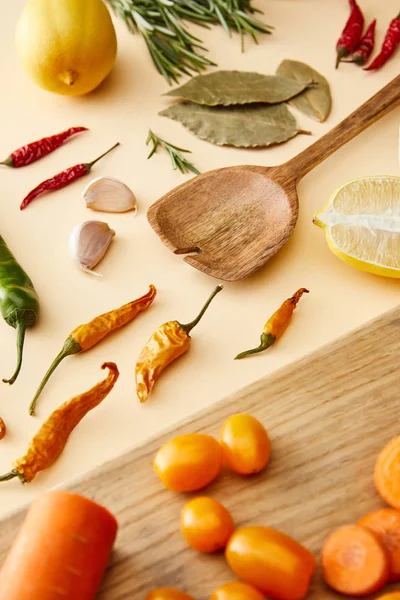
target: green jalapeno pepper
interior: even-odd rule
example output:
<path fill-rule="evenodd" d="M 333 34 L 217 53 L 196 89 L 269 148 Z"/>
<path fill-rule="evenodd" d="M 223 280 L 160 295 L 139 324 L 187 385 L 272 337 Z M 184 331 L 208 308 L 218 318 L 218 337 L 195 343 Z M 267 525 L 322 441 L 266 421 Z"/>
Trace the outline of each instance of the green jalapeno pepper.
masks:
<path fill-rule="evenodd" d="M 3 379 L 3 383 L 13 384 L 17 378 L 21 368 L 22 363 L 23 349 L 26 329 L 34 325 L 37 319 L 39 311 L 39 303 L 38 296 L 31 280 L 16 260 L 1 236 L 0 237 L 0 305 L 1 313 L 6 323 L 17 330 L 17 365 L 14 373 L 10 379 Z"/>

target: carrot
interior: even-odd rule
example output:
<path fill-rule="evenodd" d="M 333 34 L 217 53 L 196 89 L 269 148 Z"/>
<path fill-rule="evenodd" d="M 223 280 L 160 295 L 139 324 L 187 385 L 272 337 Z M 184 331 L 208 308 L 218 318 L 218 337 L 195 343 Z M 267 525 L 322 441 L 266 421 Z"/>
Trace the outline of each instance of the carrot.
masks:
<path fill-rule="evenodd" d="M 334 590 L 345 595 L 362 596 L 370 594 L 382 588 L 388 580 L 389 574 L 389 565 L 386 553 L 378 538 L 373 532 L 358 525 L 349 525 L 336 530 L 327 538 L 322 549 L 321 562 L 325 581 Z"/>
<path fill-rule="evenodd" d="M 375 600 L 400 600 L 400 592 L 399 592 L 393 591 L 395 592 L 390 592 L 382 596 L 378 596 L 380 597 Z"/>
<path fill-rule="evenodd" d="M 117 523 L 114 517 L 104 508 L 84 497 L 62 491 L 51 491 L 38 496 L 31 506 L 19 533 L 0 572 L 0 598 L 10 600 L 56 600 L 54 598 L 80 600 L 94 600 L 97 591 L 107 564 L 117 531 Z"/>
<path fill-rule="evenodd" d="M 400 512 L 390 508 L 384 508 L 368 514 L 359 520 L 358 525 L 365 527 L 375 533 L 386 550 L 389 562 L 389 581 L 394 582 L 400 581 Z"/>
<path fill-rule="evenodd" d="M 378 491 L 382 498 L 391 506 L 396 509 L 400 510 L 400 479 L 399 475 L 400 465 L 400 435 L 390 441 L 383 449 L 379 455 L 375 466 L 374 475 L 375 484 Z"/>

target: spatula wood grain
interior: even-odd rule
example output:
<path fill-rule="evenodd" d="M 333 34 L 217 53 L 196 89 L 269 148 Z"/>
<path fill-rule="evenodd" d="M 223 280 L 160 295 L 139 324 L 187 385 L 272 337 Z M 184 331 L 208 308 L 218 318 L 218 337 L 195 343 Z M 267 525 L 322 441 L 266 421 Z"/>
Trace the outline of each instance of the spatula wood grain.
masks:
<path fill-rule="evenodd" d="M 364 513 L 384 506 L 373 486 L 373 468 L 378 452 L 391 437 L 400 433 L 398 410 L 400 391 L 398 360 L 400 345 L 400 307 L 273 375 L 255 383 L 188 419 L 183 424 L 89 474 L 73 485 L 72 489 L 105 505 L 116 515 L 120 528 L 111 564 L 98 600 L 143 600 L 151 589 L 161 586 L 177 587 L 188 591 L 198 600 L 207 600 L 216 586 L 234 579 L 222 556 L 202 556 L 187 546 L 179 531 L 179 514 L 183 505 L 192 495 L 175 494 L 164 489 L 152 468 L 152 461 L 156 451 L 170 436 L 190 432 L 202 432 L 218 436 L 221 425 L 227 417 L 239 412 L 250 413 L 262 421 L 271 433 L 272 458 L 266 471 L 258 476 L 245 478 L 225 472 L 214 485 L 202 492 L 219 500 L 232 512 L 237 525 L 254 524 L 271 526 L 286 532 L 307 546 L 318 556 L 323 540 L 333 528 L 357 521 Z M 24 516 L 24 511 L 0 522 L 0 563 L 3 561 Z M 337 600 L 338 596 L 326 588 L 319 571 L 307 600 Z M 132 442 L 135 438 L 136 425 L 132 421 Z M 269 360 L 266 356 L 261 356 L 253 360 Z M 20 485 L 17 481 L 1 485 Z M 75 437 L 70 444 L 80 444 Z"/>
<path fill-rule="evenodd" d="M 278 167 L 237 166 L 214 170 L 200 175 L 174 189 L 152 205 L 148 211 L 148 220 L 155 231 L 168 248 L 178 254 L 188 254 L 183 260 L 201 271 L 221 280 L 230 281 L 240 280 L 263 266 L 288 240 L 297 222 L 299 208 L 297 186 L 300 179 L 326 158 L 394 108 L 400 101 L 400 75 L 333 129 L 292 160 Z"/>

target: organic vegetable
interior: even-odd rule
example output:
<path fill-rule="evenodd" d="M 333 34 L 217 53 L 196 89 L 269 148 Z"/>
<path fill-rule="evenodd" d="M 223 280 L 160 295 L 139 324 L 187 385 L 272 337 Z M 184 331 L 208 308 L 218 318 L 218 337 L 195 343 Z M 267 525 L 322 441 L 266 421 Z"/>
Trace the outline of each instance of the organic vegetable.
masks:
<path fill-rule="evenodd" d="M 16 381 L 22 365 L 23 349 L 26 329 L 35 325 L 39 312 L 39 299 L 32 282 L 26 273 L 18 263 L 3 239 L 0 235 L 0 304 L 2 316 L 6 323 L 17 330 L 17 365 L 14 373 L 10 379 L 2 379 L 4 383 L 12 384 Z"/>
<path fill-rule="evenodd" d="M 208 435 L 194 433 L 179 436 L 172 439 L 159 449 L 154 460 L 154 467 L 157 474 L 166 488 L 178 492 L 189 492 L 199 490 L 210 484 L 220 474 L 223 464 L 222 449 L 216 440 Z"/>
<path fill-rule="evenodd" d="M 350 61 L 362 66 L 366 64 L 373 51 L 375 43 L 375 36 L 376 18 L 369 26 L 366 32 L 360 41 L 355 50 Z"/>
<path fill-rule="evenodd" d="M 172 588 L 159 588 L 149 593 L 144 600 L 194 600 L 193 597 L 179 590 Z"/>
<path fill-rule="evenodd" d="M 275 144 L 285 142 L 299 134 L 310 135 L 310 132 L 298 128 L 295 118 L 284 104 L 268 105 L 258 104 L 252 105 L 225 107 L 220 106 L 214 107 L 199 105 L 189 102 L 175 104 L 163 110 L 159 114 L 179 122 L 192 132 L 196 136 L 218 145 L 229 145 L 237 147 L 265 147 Z"/>
<path fill-rule="evenodd" d="M 400 592 L 399 592 L 393 591 L 395 592 L 390 592 L 381 596 L 380 596 L 375 600 L 400 600 Z"/>
<path fill-rule="evenodd" d="M 370 513 L 366 515 L 358 521 L 358 525 L 367 528 L 376 534 L 386 551 L 389 563 L 389 580 L 393 582 L 400 581 L 400 512 L 391 508 L 384 508 Z"/>
<path fill-rule="evenodd" d="M 400 12 L 398 16 L 391 21 L 384 40 L 380 54 L 379 54 L 369 66 L 364 69 L 368 71 L 380 69 L 392 57 L 400 43 Z"/>
<path fill-rule="evenodd" d="M 73 127 L 63 132 L 49 137 L 42 138 L 38 141 L 30 143 L 16 150 L 3 161 L 0 164 L 11 167 L 17 168 L 26 166 L 42 158 L 61 146 L 67 139 L 76 134 L 88 130 L 84 127 Z"/>
<path fill-rule="evenodd" d="M 254 354 L 260 353 L 267 349 L 272 345 L 282 336 L 288 326 L 297 304 L 304 293 L 310 293 L 306 288 L 301 288 L 290 298 L 284 301 L 280 308 L 272 315 L 265 325 L 262 333 L 260 339 L 261 342 L 259 346 L 253 349 L 245 351 L 237 355 L 234 359 L 241 359 Z"/>
<path fill-rule="evenodd" d="M 66 187 L 78 179 L 88 174 L 96 163 L 119 145 L 118 141 L 114 146 L 91 162 L 78 164 L 65 170 L 51 178 L 46 180 L 33 189 L 24 199 L 21 204 L 20 209 L 22 210 L 32 202 L 37 197 L 49 191 L 57 190 Z"/>
<path fill-rule="evenodd" d="M 183 156 L 182 152 L 192 153 L 190 150 L 184 149 L 171 144 L 156 135 L 149 129 L 146 145 L 153 144 L 152 149 L 148 156 L 148 160 L 154 155 L 160 145 L 169 154 L 174 171 L 178 168 L 181 173 L 185 174 L 191 172 L 197 175 L 200 174 L 196 167 Z"/>
<path fill-rule="evenodd" d="M 222 585 L 214 591 L 210 597 L 210 600 L 265 600 L 265 596 L 253 587 L 245 583 L 239 582 L 233 582 Z"/>
<path fill-rule="evenodd" d="M 85 188 L 83 192 L 83 197 L 86 202 L 87 208 L 98 211 L 120 213 L 130 211 L 137 211 L 137 201 L 131 189 L 125 184 L 116 178 L 110 177 L 100 177 L 91 181 Z"/>
<path fill-rule="evenodd" d="M 154 286 L 150 285 L 149 291 L 143 296 L 118 308 L 94 318 L 93 320 L 88 323 L 79 326 L 67 337 L 61 350 L 50 366 L 41 383 L 29 407 L 30 415 L 34 414 L 37 401 L 42 391 L 53 372 L 63 359 L 68 356 L 89 350 L 111 333 L 134 320 L 137 315 L 145 310 L 152 304 L 157 292 Z"/>
<path fill-rule="evenodd" d="M 27 3 L 22 13 L 17 26 L 16 37 L 17 50 L 23 67 L 35 83 L 46 90 L 60 94 L 75 96 L 85 94 L 95 89 L 110 73 L 115 63 L 117 48 L 116 33 L 109 13 L 102 0 L 85 0 L 84 6 L 81 0 L 42 0 L 35 0 Z"/>
<path fill-rule="evenodd" d="M 389 505 L 400 511 L 400 478 L 397 476 L 400 468 L 400 435 L 390 441 L 383 449 L 379 455 L 375 465 L 374 476 L 375 484 L 378 491 L 381 496 Z"/>
<path fill-rule="evenodd" d="M 244 414 L 236 414 L 227 419 L 222 428 L 220 438 L 224 459 L 229 468 L 238 473 L 244 475 L 248 475 L 258 473 L 263 470 L 269 461 L 271 448 L 268 433 L 260 422 L 255 418 L 250 415 Z"/>
<path fill-rule="evenodd" d="M 102 365 L 101 369 L 108 369 L 109 373 L 106 379 L 97 384 L 88 391 L 73 398 L 64 403 L 49 416 L 32 440 L 25 455 L 13 463 L 13 469 L 8 473 L 0 477 L 0 481 L 7 481 L 15 477 L 19 478 L 22 483 L 30 483 L 38 473 L 52 466 L 64 449 L 72 432 L 87 413 L 99 405 L 107 396 L 114 386 L 119 376 L 118 368 L 115 363 L 109 362 Z"/>
<path fill-rule="evenodd" d="M 150 338 L 139 356 L 136 366 L 136 392 L 141 403 L 146 402 L 157 380 L 165 368 L 172 362 L 189 350 L 191 342 L 190 332 L 197 325 L 215 296 L 223 289 L 222 285 L 218 285 L 214 290 L 201 310 L 198 316 L 190 323 L 183 325 L 176 321 L 171 321 L 166 323 L 157 329 Z"/>
<path fill-rule="evenodd" d="M 77 225 L 73 230 L 69 239 L 69 254 L 81 270 L 96 276 L 102 275 L 92 270 L 102 259 L 106 253 L 115 235 L 115 231 L 106 223 L 98 221 L 87 221 Z"/>
<path fill-rule="evenodd" d="M 190 546 L 200 552 L 207 553 L 217 552 L 225 547 L 234 531 L 234 524 L 232 516 L 224 506 L 212 498 L 204 497 L 198 497 L 186 503 L 181 512 L 181 530 L 185 539 Z"/>
<path fill-rule="evenodd" d="M 265 527 L 252 526 L 239 529 L 231 537 L 226 550 L 226 558 L 229 565 L 238 577 L 268 595 L 278 600 L 302 600 L 307 594 L 311 580 L 316 569 L 316 561 L 313 555 L 305 548 L 293 539 L 281 532 Z"/>
<path fill-rule="evenodd" d="M 103 507 L 84 497 L 64 491 L 49 491 L 39 495 L 32 504 L 0 572 L 0 597 L 5 600 L 53 600 L 60 598 L 79 600 L 93 600 L 103 577 L 115 539 L 118 526 L 114 516 Z"/>
<path fill-rule="evenodd" d="M 332 100 L 329 83 L 326 78 L 317 71 L 306 64 L 298 61 L 290 60 L 285 59 L 278 67 L 276 74 L 282 77 L 291 78 L 297 81 L 311 81 L 315 84 L 306 89 L 303 93 L 291 98 L 288 103 L 309 117 L 320 122 L 325 121 L 331 112 Z"/>
<path fill-rule="evenodd" d="M 0 419 L 0 440 L 1 440 L 5 437 L 6 433 L 6 426 L 4 421 L 1 417 Z"/>
<path fill-rule="evenodd" d="M 321 562 L 325 581 L 333 589 L 342 594 L 353 596 L 362 596 L 371 594 L 379 590 L 387 583 L 389 575 L 389 565 L 385 550 L 378 538 L 373 532 L 358 525 L 349 525 L 341 528 L 331 533 L 324 543 L 321 555 Z"/>
<path fill-rule="evenodd" d="M 357 0 L 349 0 L 351 14 L 339 39 L 336 46 L 337 54 L 336 67 L 337 69 L 342 59 L 353 53 L 361 39 L 364 25 L 364 17 L 362 12 L 356 1 Z"/>
<path fill-rule="evenodd" d="M 113 9 L 126 23 L 130 31 L 138 31 L 145 41 L 155 66 L 168 82 L 177 81 L 181 74 L 188 75 L 192 71 L 197 72 L 214 63 L 198 52 L 205 49 L 201 44 L 201 40 L 190 33 L 185 23 L 192 22 L 199 25 L 220 24 L 230 35 L 232 31 L 237 31 L 241 37 L 243 50 L 245 34 L 251 35 L 255 41 L 258 33 L 270 34 L 272 28 L 256 18 L 254 13 L 259 12 L 252 4 L 252 0 L 188 0 L 182 0 L 160 3 L 154 0 L 107 0 Z"/>
<path fill-rule="evenodd" d="M 170 91 L 166 95 L 183 99 L 200 105 L 215 106 L 220 105 L 225 106 L 258 103 L 274 104 L 287 101 L 303 92 L 314 85 L 312 79 L 307 77 L 303 80 L 299 81 L 295 79 L 276 75 L 264 75 L 260 73 L 223 70 L 193 77 L 183 85 Z"/>
<path fill-rule="evenodd" d="M 400 177 L 376 176 L 356 179 L 345 184 L 334 192 L 328 204 L 313 219 L 314 224 L 325 230 L 326 238 L 330 250 L 341 260 L 352 267 L 378 275 L 396 278 L 400 278 L 400 256 L 399 233 L 393 225 L 391 214 L 396 214 L 400 207 Z"/>

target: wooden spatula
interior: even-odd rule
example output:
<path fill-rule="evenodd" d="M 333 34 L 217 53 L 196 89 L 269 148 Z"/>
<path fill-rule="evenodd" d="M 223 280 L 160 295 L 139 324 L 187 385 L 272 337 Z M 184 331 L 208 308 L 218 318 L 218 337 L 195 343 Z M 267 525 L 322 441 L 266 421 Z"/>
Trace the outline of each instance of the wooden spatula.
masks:
<path fill-rule="evenodd" d="M 342 146 L 394 108 L 400 101 L 400 75 L 329 132 L 289 162 L 277 167 L 243 166 L 228 167 L 207 172 L 198 176 L 174 189 L 152 205 L 147 214 L 149 222 L 166 246 L 175 253 L 186 255 L 184 260 L 194 267 L 220 280 L 235 281 L 244 278 L 264 265 L 288 240 L 297 222 L 299 207 L 297 191 L 297 184 L 307 173 Z"/>

